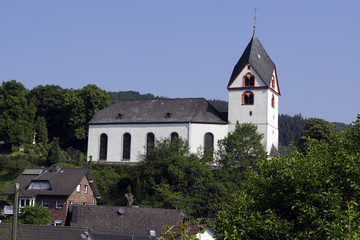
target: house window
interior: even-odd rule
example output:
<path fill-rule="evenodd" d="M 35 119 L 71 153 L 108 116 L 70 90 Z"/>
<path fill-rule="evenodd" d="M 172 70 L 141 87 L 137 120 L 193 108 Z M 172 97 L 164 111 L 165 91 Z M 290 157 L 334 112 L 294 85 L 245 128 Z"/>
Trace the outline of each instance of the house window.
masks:
<path fill-rule="evenodd" d="M 242 104 L 245 105 L 253 105 L 254 103 L 254 95 L 251 91 L 247 91 L 243 93 L 242 98 Z"/>
<path fill-rule="evenodd" d="M 212 133 L 206 133 L 204 139 L 204 148 L 205 152 L 208 151 L 213 151 L 214 145 L 214 137 Z"/>
<path fill-rule="evenodd" d="M 123 137 L 123 159 L 126 160 L 130 160 L 131 143 L 131 135 L 129 133 L 125 133 Z"/>
<path fill-rule="evenodd" d="M 58 209 L 62 209 L 64 206 L 64 201 L 62 200 L 57 200 L 56 203 L 56 208 Z"/>
<path fill-rule="evenodd" d="M 80 192 L 80 185 L 81 184 L 77 185 L 76 191 L 79 192 Z"/>
<path fill-rule="evenodd" d="M 88 193 L 88 186 L 86 185 L 84 185 L 84 193 Z"/>
<path fill-rule="evenodd" d="M 101 134 L 100 139 L 100 150 L 99 159 L 102 160 L 106 160 L 107 158 L 107 149 L 108 141 L 108 137 L 105 133 Z"/>
<path fill-rule="evenodd" d="M 21 208 L 27 206 L 34 206 L 35 204 L 35 199 L 31 198 L 20 198 L 19 201 L 19 207 Z"/>
<path fill-rule="evenodd" d="M 155 141 L 155 137 L 153 133 L 148 133 L 147 136 L 147 142 L 146 147 L 148 149 L 146 149 L 148 153 L 151 149 L 153 149 Z"/>
<path fill-rule="evenodd" d="M 177 132 L 172 132 L 171 135 L 171 140 L 175 140 L 175 139 L 179 138 L 179 136 Z"/>
<path fill-rule="evenodd" d="M 69 200 L 69 205 L 72 205 L 73 203 L 73 201 L 71 200 Z"/>
<path fill-rule="evenodd" d="M 46 208 L 50 207 L 49 206 L 49 200 L 42 200 L 41 205 Z"/>
<path fill-rule="evenodd" d="M 275 98 L 273 93 L 271 101 L 271 105 L 274 109 L 275 107 Z"/>
<path fill-rule="evenodd" d="M 88 204 L 85 202 L 83 202 L 83 205 L 86 206 Z"/>
<path fill-rule="evenodd" d="M 243 79 L 243 86 L 254 86 L 255 84 L 255 77 L 250 73 L 249 73 L 245 75 Z"/>

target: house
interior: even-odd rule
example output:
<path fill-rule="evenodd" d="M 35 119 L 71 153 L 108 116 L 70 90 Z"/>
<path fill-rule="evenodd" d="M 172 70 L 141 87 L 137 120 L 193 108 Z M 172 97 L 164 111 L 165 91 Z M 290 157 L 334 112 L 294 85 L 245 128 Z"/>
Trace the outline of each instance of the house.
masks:
<path fill-rule="evenodd" d="M 24 169 L 22 173 L 17 177 L 14 183 L 5 193 L 14 196 L 14 184 L 18 182 L 20 186 L 19 195 L 19 208 L 26 206 L 32 206 L 38 204 L 50 209 L 51 213 L 50 217 L 53 224 L 56 225 L 64 225 L 66 220 L 69 206 L 74 204 L 89 205 L 96 205 L 99 198 L 101 198 L 100 193 L 89 170 L 84 168 L 62 168 L 55 166 L 52 168 L 32 168 Z"/>
<path fill-rule="evenodd" d="M 181 137 L 187 141 L 191 152 L 196 152 L 201 149 L 211 148 L 217 150 L 217 143 L 219 139 L 223 139 L 228 133 L 234 130 L 236 122 L 243 123 L 247 122 L 255 124 L 258 128 L 258 132 L 264 135 L 262 143 L 269 156 L 274 156 L 278 154 L 278 100 L 280 92 L 276 69 L 275 65 L 254 33 L 252 37 L 236 65 L 226 86 L 228 93 L 228 112 L 224 113 L 218 111 L 207 101 L 203 98 L 191 98 L 144 100 L 122 100 L 96 113 L 89 123 L 88 144 L 88 161 L 98 162 L 135 163 L 140 162 L 140 156 L 145 154 L 147 147 L 152 145 L 156 139 Z"/>
<path fill-rule="evenodd" d="M 160 236 L 160 232 L 167 231 L 164 227 L 165 225 L 176 226 L 186 217 L 186 212 L 181 210 L 169 209 L 146 208 L 132 207 L 103 206 L 75 205 L 71 207 L 69 212 L 70 226 L 77 228 L 89 228 L 91 233 L 95 238 L 110 239 L 109 236 L 113 236 L 116 240 L 115 236 L 120 236 L 127 237 L 130 239 L 155 239 Z"/>

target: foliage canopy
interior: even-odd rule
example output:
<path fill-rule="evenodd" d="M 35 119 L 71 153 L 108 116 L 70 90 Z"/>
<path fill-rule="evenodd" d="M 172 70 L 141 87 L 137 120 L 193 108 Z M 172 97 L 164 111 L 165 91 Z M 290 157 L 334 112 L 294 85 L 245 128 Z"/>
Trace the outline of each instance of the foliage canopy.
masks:
<path fill-rule="evenodd" d="M 295 150 L 287 156 L 258 162 L 259 170 L 250 172 L 241 192 L 234 194 L 230 202 L 223 211 L 219 212 L 216 227 L 216 231 L 220 239 L 337 239 L 358 239 L 360 231 L 359 208 L 357 204 L 360 194 L 360 155 L 359 148 L 353 147 L 359 145 L 359 141 L 355 142 L 360 133 L 360 114 L 353 127 L 348 127 L 343 134 L 338 132 L 330 137 L 327 142 L 308 138 L 308 148 L 305 153 Z"/>

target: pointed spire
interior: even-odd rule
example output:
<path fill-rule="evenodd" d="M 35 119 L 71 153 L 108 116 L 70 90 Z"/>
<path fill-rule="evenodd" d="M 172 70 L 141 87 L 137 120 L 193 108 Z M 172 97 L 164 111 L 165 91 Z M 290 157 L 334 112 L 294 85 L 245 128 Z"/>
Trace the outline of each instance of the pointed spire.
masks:
<path fill-rule="evenodd" d="M 258 9 L 255 8 L 254 18 L 253 31 L 253 35 L 255 35 L 256 23 L 256 10 Z"/>

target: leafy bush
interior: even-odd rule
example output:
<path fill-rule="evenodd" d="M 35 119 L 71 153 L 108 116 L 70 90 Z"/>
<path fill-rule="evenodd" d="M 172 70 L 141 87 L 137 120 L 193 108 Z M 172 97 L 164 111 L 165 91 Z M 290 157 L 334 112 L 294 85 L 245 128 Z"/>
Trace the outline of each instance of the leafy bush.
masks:
<path fill-rule="evenodd" d="M 50 215 L 51 211 L 49 209 L 39 205 L 34 205 L 36 206 L 25 206 L 25 207 L 21 209 L 21 212 L 19 216 L 19 223 L 22 224 L 30 224 L 45 225 L 49 223 L 51 223 Z"/>

